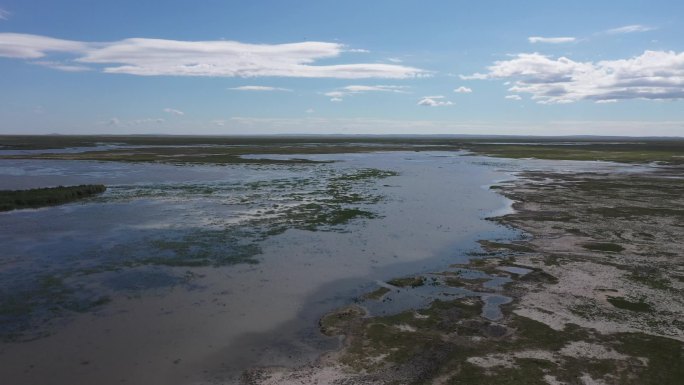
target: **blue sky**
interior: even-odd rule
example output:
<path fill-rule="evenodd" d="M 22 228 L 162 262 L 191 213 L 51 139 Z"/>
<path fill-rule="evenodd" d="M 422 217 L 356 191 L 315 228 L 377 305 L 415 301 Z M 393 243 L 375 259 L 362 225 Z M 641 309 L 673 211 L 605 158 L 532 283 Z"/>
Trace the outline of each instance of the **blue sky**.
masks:
<path fill-rule="evenodd" d="M 684 1 L 521 2 L 501 1 L 188 1 L 0 0 L 0 133 L 25 134 L 53 133 L 96 134 L 161 133 L 184 134 L 277 134 L 281 133 L 396 134 L 684 135 Z"/>

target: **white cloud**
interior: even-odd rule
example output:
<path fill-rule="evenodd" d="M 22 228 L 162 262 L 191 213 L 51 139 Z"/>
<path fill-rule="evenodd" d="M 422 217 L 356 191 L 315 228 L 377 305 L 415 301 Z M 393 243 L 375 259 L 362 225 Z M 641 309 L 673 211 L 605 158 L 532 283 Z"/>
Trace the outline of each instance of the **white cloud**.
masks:
<path fill-rule="evenodd" d="M 455 93 L 471 93 L 473 92 L 471 88 L 463 86 L 461 86 L 455 89 L 454 90 Z"/>
<path fill-rule="evenodd" d="M 332 102 L 341 102 L 344 100 L 341 98 L 337 97 L 333 97 L 329 100 Z"/>
<path fill-rule="evenodd" d="M 0 57 L 4 57 L 22 59 L 36 59 L 46 56 L 49 52 L 74 53 L 78 54 L 86 52 L 88 45 L 81 42 L 57 39 L 43 36 L 23 34 L 7 33 L 0 33 Z"/>
<path fill-rule="evenodd" d="M 356 79 L 367 78 L 393 78 L 397 79 L 429 76 L 429 72 L 416 68 L 394 64 L 366 63 L 315 65 L 317 60 L 337 58 L 347 51 L 343 44 L 311 41 L 285 44 L 250 44 L 233 41 L 182 41 L 158 39 L 134 38 L 112 42 L 92 43 L 58 39 L 35 35 L 8 33 L 0 33 L 0 56 L 21 59 L 31 59 L 40 58 L 54 52 L 76 55 L 75 63 L 103 66 L 102 72 L 148 76 L 253 77 L 274 76 L 281 77 L 336 78 Z"/>
<path fill-rule="evenodd" d="M 341 91 L 332 91 L 324 94 L 326 96 L 334 98 L 340 98 L 345 96 L 348 95 Z"/>
<path fill-rule="evenodd" d="M 308 114 L 311 114 L 315 112 L 316 111 L 312 108 L 310 108 L 304 111 Z"/>
<path fill-rule="evenodd" d="M 230 90 L 251 91 L 282 91 L 291 92 L 292 90 L 290 89 L 277 87 L 263 86 L 241 86 L 237 87 L 229 88 Z"/>
<path fill-rule="evenodd" d="M 403 62 L 402 59 L 394 57 L 389 57 L 391 58 L 387 58 L 387 60 L 393 63 L 401 63 Z"/>
<path fill-rule="evenodd" d="M 11 13 L 1 8 L 0 9 L 0 20 L 8 20 Z"/>
<path fill-rule="evenodd" d="M 506 94 L 505 99 L 514 100 L 522 100 L 521 96 L 520 96 L 516 94 L 511 94 L 513 95 L 507 95 Z"/>
<path fill-rule="evenodd" d="M 216 126 L 222 127 L 225 126 L 226 122 L 225 120 L 214 120 L 210 123 Z"/>
<path fill-rule="evenodd" d="M 438 96 L 426 96 L 419 100 L 417 104 L 421 106 L 433 107 L 437 107 L 448 106 L 453 104 L 452 102 L 447 100 L 441 100 L 445 97 L 440 95 Z"/>
<path fill-rule="evenodd" d="M 546 37 L 534 36 L 532 37 L 528 37 L 528 41 L 531 43 L 544 43 L 555 44 L 568 43 L 575 42 L 577 38 L 573 37 Z"/>
<path fill-rule="evenodd" d="M 623 34 L 639 32 L 645 32 L 650 31 L 655 29 L 655 28 L 642 25 L 634 24 L 636 25 L 628 25 L 620 27 L 607 30 L 605 33 L 610 34 Z"/>
<path fill-rule="evenodd" d="M 163 111 L 172 115 L 180 116 L 184 115 L 184 112 L 176 109 L 169 108 L 165 108 Z"/>
<path fill-rule="evenodd" d="M 684 53 L 676 53 L 672 51 L 646 51 L 641 55 L 627 59 L 592 62 L 577 62 L 565 57 L 554 58 L 537 53 L 515 55 L 512 59 L 495 62 L 488 70 L 487 74 L 478 74 L 477 78 L 513 80 L 512 86 L 508 90 L 514 93 L 527 93 L 540 103 L 570 103 L 582 100 L 594 101 L 636 99 L 684 99 Z"/>

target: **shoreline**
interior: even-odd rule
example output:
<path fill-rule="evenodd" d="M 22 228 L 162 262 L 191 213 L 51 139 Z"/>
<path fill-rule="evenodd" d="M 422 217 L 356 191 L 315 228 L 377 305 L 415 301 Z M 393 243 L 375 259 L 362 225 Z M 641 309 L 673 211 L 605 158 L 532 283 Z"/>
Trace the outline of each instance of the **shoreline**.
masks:
<path fill-rule="evenodd" d="M 484 258 L 472 257 L 470 262 L 439 273 L 444 277 L 437 286 L 458 286 L 474 292 L 487 291 L 486 283 L 498 277 L 511 279 L 494 292 L 513 298 L 512 303 L 501 305 L 504 316 L 499 322 L 481 317 L 483 304 L 469 296 L 390 316 L 372 315 L 361 307 L 348 307 L 326 315 L 320 323 L 325 334 L 345 336 L 342 350 L 325 354 L 313 364 L 298 368 L 256 368 L 246 372 L 242 382 L 246 384 L 267 384 L 342 383 L 347 384 L 432 383 L 499 383 L 505 378 L 508 383 L 663 384 L 674 383 L 684 375 L 684 324 L 680 321 L 684 313 L 684 254 L 677 249 L 679 207 L 684 203 L 677 193 L 684 170 L 676 167 L 658 167 L 649 172 L 640 171 L 633 173 L 523 171 L 513 180 L 500 181 L 493 186 L 502 196 L 512 200 L 514 212 L 490 219 L 530 235 L 521 240 L 481 240 Z M 467 278 L 463 271 L 483 271 L 489 278 Z M 660 200 L 653 202 L 649 196 L 660 192 Z M 651 258 L 650 254 L 663 254 L 667 257 Z M 638 228 L 657 230 L 637 232 Z M 671 210 L 662 209 L 668 202 Z"/>

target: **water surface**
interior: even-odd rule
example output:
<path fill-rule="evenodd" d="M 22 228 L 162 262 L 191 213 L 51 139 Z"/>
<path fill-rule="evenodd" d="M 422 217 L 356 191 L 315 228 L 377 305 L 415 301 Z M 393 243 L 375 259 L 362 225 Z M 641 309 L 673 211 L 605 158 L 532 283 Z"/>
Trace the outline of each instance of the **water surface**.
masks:
<path fill-rule="evenodd" d="M 466 262 L 469 251 L 478 249 L 477 240 L 514 238 L 521 235 L 484 218 L 510 209 L 510 202 L 488 189 L 492 183 L 511 178 L 511 173 L 525 168 L 575 170 L 580 162 L 510 161 L 442 152 L 395 152 L 387 153 L 296 156 L 338 162 L 325 164 L 189 166 L 72 161 L 0 160 L 0 189 L 12 189 L 86 183 L 106 183 L 109 191 L 96 199 L 62 206 L 0 213 L 0 299 L 5 304 L 19 293 L 42 299 L 25 319 L 3 315 L 3 327 L 19 337 L 0 344 L 0 378 L 13 384 L 119 383 L 148 384 L 234 383 L 241 370 L 252 365 L 298 364 L 338 345 L 337 339 L 324 338 L 316 332 L 316 320 L 328 310 L 347 304 L 384 281 L 398 276 L 439 271 L 454 263 Z M 352 184 L 351 192 L 365 198 L 356 205 L 377 215 L 373 218 L 357 218 L 344 225 L 272 231 L 274 218 L 299 203 L 324 200 L 324 191 L 335 177 L 368 168 L 396 171 L 399 175 Z M 210 258 L 213 263 L 200 266 L 176 266 L 159 262 L 179 254 Z M 508 300 L 494 294 L 486 316 L 497 319 L 497 304 Z M 428 304 L 431 296 L 418 294 L 409 301 Z M 594 169 L 614 166 L 599 164 Z"/>

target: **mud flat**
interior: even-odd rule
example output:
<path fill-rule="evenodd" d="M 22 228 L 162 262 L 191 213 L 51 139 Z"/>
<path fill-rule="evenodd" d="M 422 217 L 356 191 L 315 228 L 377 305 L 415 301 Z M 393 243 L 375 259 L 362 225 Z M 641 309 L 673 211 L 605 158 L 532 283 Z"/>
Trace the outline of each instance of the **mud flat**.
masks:
<path fill-rule="evenodd" d="M 319 321 L 322 334 L 337 336 L 344 341 L 343 349 L 323 355 L 315 364 L 298 368 L 256 368 L 243 374 L 243 384 L 423 384 L 680 384 L 684 378 L 684 254 L 681 237 L 684 232 L 684 168 L 674 165 L 662 165 L 639 172 L 524 171 L 514 180 L 491 187 L 514 201 L 515 212 L 491 220 L 525 231 L 522 239 L 482 240 L 480 250 L 473 250 L 469 263 L 453 265 L 448 270 L 387 281 L 358 303 L 331 312 Z M 423 306 L 416 306 L 382 314 L 403 293 L 419 291 L 429 287 L 435 299 Z M 511 301 L 494 301 L 501 313 L 486 312 L 494 295 Z"/>

